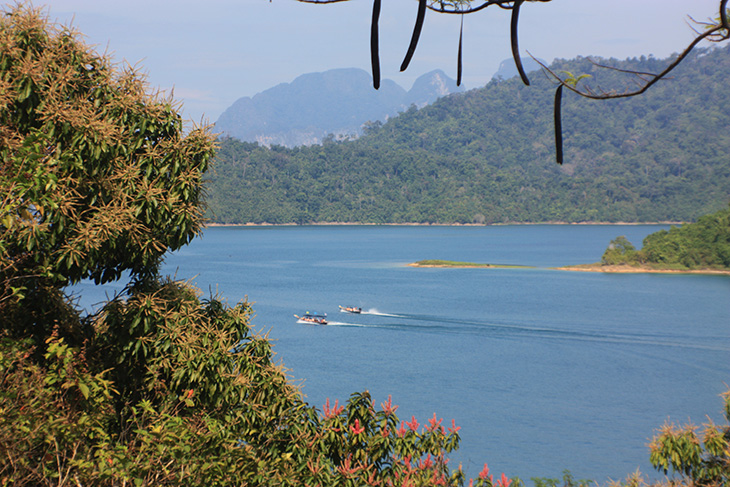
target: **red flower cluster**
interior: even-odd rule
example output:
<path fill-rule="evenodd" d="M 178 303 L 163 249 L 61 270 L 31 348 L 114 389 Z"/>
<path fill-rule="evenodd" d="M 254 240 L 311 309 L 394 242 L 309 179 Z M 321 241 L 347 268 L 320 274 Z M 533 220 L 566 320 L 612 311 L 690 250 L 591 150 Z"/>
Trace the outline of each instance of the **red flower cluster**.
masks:
<path fill-rule="evenodd" d="M 504 473 L 503 474 L 502 472 L 501 479 L 497 481 L 497 486 L 502 487 L 507 487 L 511 484 L 512 480 L 507 477 Z"/>
<path fill-rule="evenodd" d="M 434 464 L 430 454 L 424 459 L 420 459 L 418 467 L 423 470 L 428 469 L 430 469 Z"/>
<path fill-rule="evenodd" d="M 386 416 L 390 416 L 396 412 L 398 408 L 398 406 L 397 405 L 393 406 L 392 404 L 391 397 L 389 394 L 388 401 L 386 402 L 381 403 L 381 406 Z"/>
<path fill-rule="evenodd" d="M 483 468 L 480 472 L 478 476 L 482 479 L 485 480 L 490 479 L 491 481 L 491 477 L 489 474 L 489 469 L 487 463 L 485 463 Z"/>
<path fill-rule="evenodd" d="M 348 477 L 356 473 L 363 468 L 361 465 L 357 466 L 356 465 L 352 465 L 350 456 L 348 456 L 337 469 L 340 473 L 346 477 Z"/>
<path fill-rule="evenodd" d="M 436 418 L 436 414 L 434 413 L 432 418 L 430 419 L 429 420 L 429 425 L 427 428 L 428 431 L 435 431 L 440 425 L 443 420 L 443 418 L 438 420 Z"/>
<path fill-rule="evenodd" d="M 338 400 L 335 400 L 334 408 L 330 408 L 330 402 L 328 397 L 326 403 L 323 407 L 323 413 L 325 418 L 329 419 L 333 418 L 337 416 L 344 410 L 344 406 L 338 406 Z"/>
<path fill-rule="evenodd" d="M 356 435 L 363 433 L 365 430 L 364 426 L 360 425 L 359 419 L 355 419 L 354 424 L 355 425 L 350 425 L 350 429 L 353 434 Z"/>
<path fill-rule="evenodd" d="M 405 424 L 412 430 L 410 431 L 416 432 L 419 426 L 419 424 L 416 419 L 415 416 L 412 416 L 412 418 L 410 422 L 406 422 Z"/>

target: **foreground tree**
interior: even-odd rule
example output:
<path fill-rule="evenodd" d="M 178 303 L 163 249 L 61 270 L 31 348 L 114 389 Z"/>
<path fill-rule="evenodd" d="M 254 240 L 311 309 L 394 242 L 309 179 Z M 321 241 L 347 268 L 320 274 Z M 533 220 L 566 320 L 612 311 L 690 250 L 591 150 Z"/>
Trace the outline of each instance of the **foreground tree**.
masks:
<path fill-rule="evenodd" d="M 730 485 L 730 390 L 721 395 L 724 401 L 723 410 L 726 425 L 717 425 L 711 421 L 704 425 L 699 435 L 697 433 L 698 427 L 691 424 L 679 426 L 673 423 L 666 423 L 652 441 L 650 445 L 650 459 L 653 466 L 666 474 L 670 471 L 679 475 L 681 483 L 686 485 L 715 486 L 725 486 Z"/>
<path fill-rule="evenodd" d="M 461 485 L 464 474 L 448 467 L 446 454 L 458 448 L 458 427 L 446 430 L 435 417 L 421 429 L 416 420 L 400 423 L 390 400 L 377 411 L 368 392 L 354 394 L 344 406 L 326 404 L 322 413 L 304 402 L 300 392 L 289 383 L 282 367 L 273 362 L 270 342 L 250 329 L 251 308 L 245 301 L 231 308 L 216 298 L 204 299 L 188 285 L 157 276 L 163 253 L 183 246 L 201 230 L 202 177 L 214 152 L 214 139 L 207 128 L 195 128 L 186 134 L 172 100 L 149 94 L 143 78 L 129 68 L 119 69 L 87 47 L 72 30 L 49 23 L 40 11 L 18 4 L 0 16 L 0 343 L 0 485 Z M 129 286 L 94 315 L 83 317 L 63 291 L 66 285 L 87 277 L 101 284 L 124 276 L 130 278 Z M 486 476 L 479 483 L 492 486 Z"/>
<path fill-rule="evenodd" d="M 50 332 L 52 322 L 64 313 L 60 288 L 88 277 L 101 284 L 118 278 L 127 270 L 133 278 L 143 278 L 155 273 L 162 254 L 186 244 L 201 228 L 201 178 L 213 154 L 213 137 L 207 129 L 194 129 L 184 137 L 181 119 L 172 100 L 147 94 L 144 79 L 131 69 L 115 70 L 108 59 L 88 49 L 73 30 L 48 24 L 37 10 L 18 6 L 3 15 L 0 33 L 0 146 L 0 180 L 2 209 L 0 220 L 0 313 L 11 325 L 15 337 L 33 333 L 40 344 Z"/>

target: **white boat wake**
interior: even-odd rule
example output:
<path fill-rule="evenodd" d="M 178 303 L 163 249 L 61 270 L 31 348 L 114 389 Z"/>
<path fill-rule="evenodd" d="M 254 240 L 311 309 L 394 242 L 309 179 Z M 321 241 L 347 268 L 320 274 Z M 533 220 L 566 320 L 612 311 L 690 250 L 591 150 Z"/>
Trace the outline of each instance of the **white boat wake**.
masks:
<path fill-rule="evenodd" d="M 377 309 L 373 308 L 369 310 L 363 310 L 361 314 L 365 314 L 372 315 L 390 317 L 402 318 L 403 316 L 402 315 L 379 312 Z"/>
<path fill-rule="evenodd" d="M 371 325 L 368 325 L 357 323 L 333 322 L 328 322 L 327 326 L 332 326 L 353 327 L 367 327 Z"/>

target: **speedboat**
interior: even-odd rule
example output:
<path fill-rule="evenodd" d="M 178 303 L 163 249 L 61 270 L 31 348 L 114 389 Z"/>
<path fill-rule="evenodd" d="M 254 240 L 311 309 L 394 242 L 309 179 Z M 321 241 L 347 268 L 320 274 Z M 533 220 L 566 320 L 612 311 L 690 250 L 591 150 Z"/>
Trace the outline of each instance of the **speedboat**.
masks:
<path fill-rule="evenodd" d="M 359 314 L 363 311 L 361 307 L 347 307 L 339 306 L 340 310 L 344 312 L 355 314 Z"/>
<path fill-rule="evenodd" d="M 322 313 L 314 312 L 310 313 L 308 310 L 303 316 L 294 315 L 298 320 L 303 322 L 324 325 L 328 324 L 326 317 L 326 313 Z"/>

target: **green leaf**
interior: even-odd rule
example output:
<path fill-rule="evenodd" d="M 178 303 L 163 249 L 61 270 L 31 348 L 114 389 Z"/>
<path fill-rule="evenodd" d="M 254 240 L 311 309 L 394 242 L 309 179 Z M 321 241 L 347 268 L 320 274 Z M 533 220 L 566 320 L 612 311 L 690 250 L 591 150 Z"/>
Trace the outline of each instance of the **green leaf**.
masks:
<path fill-rule="evenodd" d="M 79 389 L 86 400 L 89 396 L 89 387 L 84 383 L 79 381 L 78 385 Z"/>

